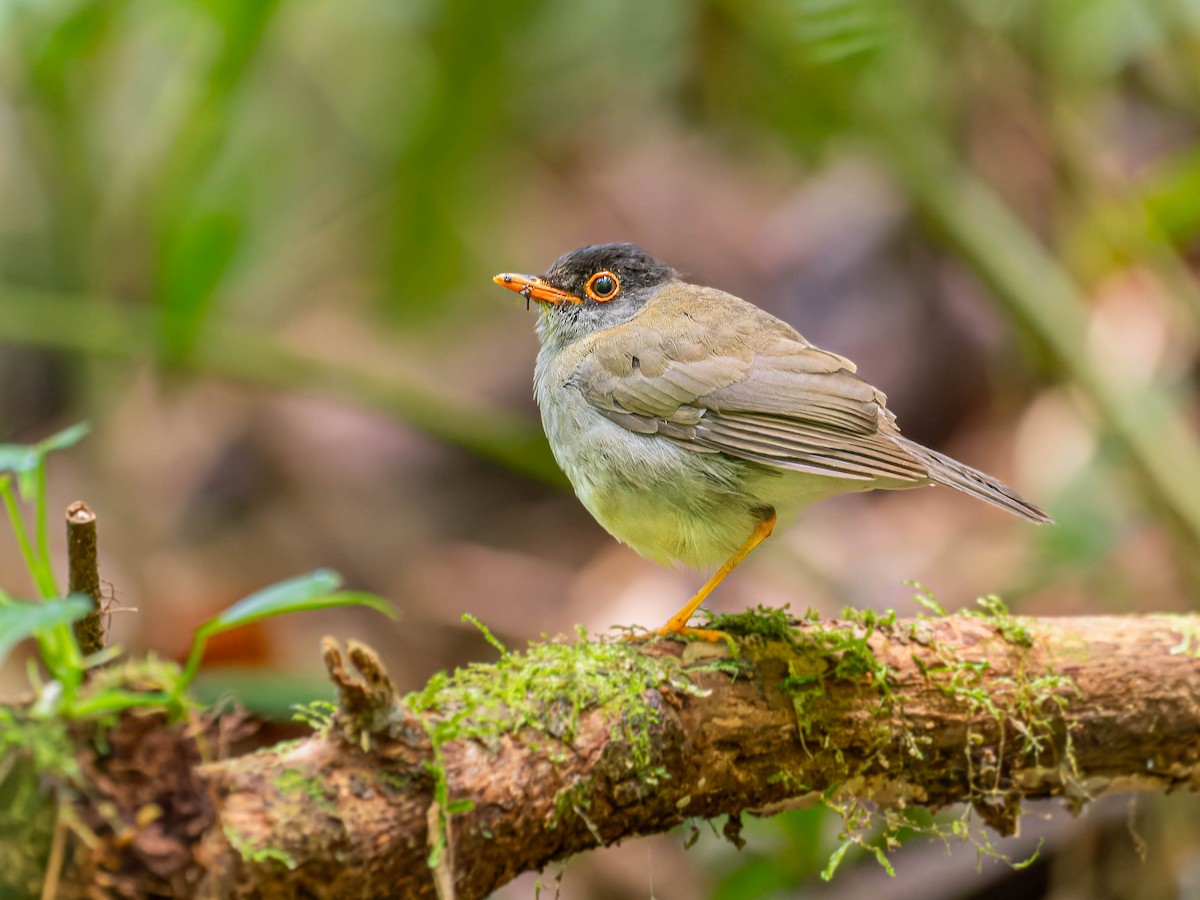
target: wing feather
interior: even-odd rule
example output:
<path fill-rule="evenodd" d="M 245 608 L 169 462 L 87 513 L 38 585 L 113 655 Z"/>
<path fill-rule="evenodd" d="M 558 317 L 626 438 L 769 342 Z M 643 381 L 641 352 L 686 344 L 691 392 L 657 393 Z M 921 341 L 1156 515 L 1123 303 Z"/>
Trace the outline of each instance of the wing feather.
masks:
<path fill-rule="evenodd" d="M 636 433 L 661 436 L 699 452 L 720 452 L 772 466 L 859 481 L 882 479 L 918 483 L 929 480 L 927 466 L 901 443 L 884 395 L 858 376 L 851 361 L 815 347 L 787 324 L 729 294 L 675 284 L 661 290 L 646 308 L 654 308 L 657 328 L 644 327 L 636 318 L 587 338 L 595 343 L 579 355 L 580 363 L 571 381 L 589 402 L 614 422 Z"/>

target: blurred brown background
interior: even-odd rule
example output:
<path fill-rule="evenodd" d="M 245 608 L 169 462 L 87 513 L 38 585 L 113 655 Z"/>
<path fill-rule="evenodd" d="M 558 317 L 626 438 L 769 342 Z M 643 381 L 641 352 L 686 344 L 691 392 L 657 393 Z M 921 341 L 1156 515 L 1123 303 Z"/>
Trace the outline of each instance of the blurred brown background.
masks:
<path fill-rule="evenodd" d="M 1053 513 L 1059 525 L 1036 529 L 949 490 L 849 497 L 821 504 L 755 554 L 708 604 L 725 612 L 761 602 L 834 614 L 845 605 L 916 612 L 905 578 L 921 580 L 951 609 L 995 591 L 1017 612 L 1074 613 L 1193 609 L 1200 569 L 1200 449 L 1195 432 L 1200 260 L 1200 12 L 1185 2 L 959 0 L 898 5 L 882 0 L 558 0 L 500 0 L 477 4 L 416 0 L 2 0 L 0 13 L 0 442 L 31 441 L 82 418 L 94 433 L 50 464 L 54 509 L 83 498 L 99 513 L 103 573 L 120 605 L 111 633 L 128 650 L 181 656 L 197 623 L 261 585 L 326 564 L 395 603 L 398 625 L 360 609 L 289 617 L 215 639 L 200 693 L 230 691 L 265 716 L 287 719 L 288 704 L 324 695 L 316 644 L 322 633 L 369 640 L 406 690 L 436 671 L 495 653 L 461 614 L 474 613 L 510 646 L 575 629 L 660 624 L 698 584 L 696 573 L 664 571 L 609 539 L 568 492 L 544 445 L 531 396 L 534 315 L 489 280 L 496 271 L 536 271 L 581 243 L 629 239 L 698 280 L 746 297 L 792 322 L 813 342 L 848 356 L 885 392 L 907 435 L 1000 476 Z M 1098 805 L 1078 822 L 1047 806 L 1026 827 L 1049 836 L 1040 862 L 1019 875 L 990 865 L 977 875 L 971 849 L 915 844 L 899 852 L 894 882 L 865 860 L 824 887 L 812 880 L 835 844 L 836 821 L 815 811 L 752 824 L 741 855 L 710 834 L 684 853 L 686 833 L 632 843 L 567 865 L 563 898 L 860 896 L 881 889 L 896 897 L 1200 897 L 1200 869 L 1193 803 L 1147 798 Z M 0 579 L 12 594 L 31 594 L 11 540 L 0 538 Z M 13 659 L 0 675 L 4 692 L 20 690 L 24 667 Z M 533 896 L 532 876 L 501 895 Z"/>

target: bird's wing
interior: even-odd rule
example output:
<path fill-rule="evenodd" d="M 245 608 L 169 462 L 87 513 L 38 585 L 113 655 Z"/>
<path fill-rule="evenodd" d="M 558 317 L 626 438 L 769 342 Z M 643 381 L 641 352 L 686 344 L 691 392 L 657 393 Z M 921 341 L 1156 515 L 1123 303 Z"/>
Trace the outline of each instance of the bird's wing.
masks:
<path fill-rule="evenodd" d="M 813 346 L 787 324 L 733 296 L 714 290 L 678 284 L 664 289 L 647 305 L 654 308 L 653 327 L 641 323 L 643 315 L 586 339 L 591 345 L 582 349 L 572 382 L 596 409 L 631 432 L 661 436 L 698 452 L 720 452 L 772 466 L 856 481 L 893 480 L 916 483 L 928 480 L 927 467 L 892 438 L 898 433 L 884 395 L 856 375 L 853 362 Z"/>

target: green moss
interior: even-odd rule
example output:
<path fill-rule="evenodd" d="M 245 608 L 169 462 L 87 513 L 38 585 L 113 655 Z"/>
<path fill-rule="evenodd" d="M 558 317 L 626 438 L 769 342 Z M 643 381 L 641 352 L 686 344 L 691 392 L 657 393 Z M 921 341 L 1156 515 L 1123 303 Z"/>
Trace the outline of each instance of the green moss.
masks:
<path fill-rule="evenodd" d="M 318 734 L 327 734 L 332 726 L 337 710 L 337 705 L 325 700 L 317 699 L 304 704 L 296 704 L 292 705 L 293 715 L 293 720 L 304 724 Z"/>
<path fill-rule="evenodd" d="M 745 636 L 755 635 L 768 639 L 790 640 L 795 632 L 795 621 L 786 605 L 781 608 L 773 608 L 760 605 L 752 609 L 737 613 L 718 614 L 702 608 L 701 612 L 707 617 L 703 627 L 732 635 Z M 804 621 L 814 621 L 817 614 L 810 610 L 805 613 Z"/>
<path fill-rule="evenodd" d="M 432 758 L 426 767 L 434 781 L 434 801 L 438 808 L 442 841 L 435 840 L 429 865 L 438 866 L 449 817 L 458 812 L 446 781 L 442 747 L 453 740 L 471 739 L 498 751 L 502 735 L 521 733 L 526 741 L 544 750 L 549 758 L 565 760 L 586 710 L 598 710 L 614 724 L 612 737 L 627 750 L 622 756 L 635 779 L 652 790 L 666 773 L 654 763 L 651 730 L 661 716 L 648 696 L 650 690 L 664 685 L 678 691 L 697 691 L 675 659 L 650 657 L 628 642 L 590 641 L 584 629 L 579 629 L 576 641 L 556 640 L 530 643 L 524 653 L 510 653 L 496 640 L 491 641 L 503 654 L 494 663 L 473 663 L 450 674 L 437 673 L 423 689 L 404 698 L 405 704 L 420 717 L 432 745 Z M 572 810 L 586 821 L 586 783 L 570 787 L 557 799 L 560 811 Z"/>
<path fill-rule="evenodd" d="M 1195 659 L 1200 659 L 1200 629 L 1198 629 L 1187 620 L 1180 616 L 1167 614 L 1154 614 L 1153 618 L 1163 620 L 1169 623 L 1171 628 L 1179 634 L 1179 642 L 1168 651 L 1172 655 L 1185 655 Z"/>
<path fill-rule="evenodd" d="M 711 672 L 725 675 L 733 682 L 753 672 L 753 664 L 746 660 L 721 656 L 687 666 L 687 672 L 693 674 L 704 672 Z"/>
<path fill-rule="evenodd" d="M 78 784 L 79 772 L 66 724 L 59 718 L 41 719 L 20 718 L 12 709 L 0 707 L 0 897 L 36 896 L 40 894 L 62 790 Z"/>
<path fill-rule="evenodd" d="M 117 722 L 122 714 L 129 710 L 150 708 L 162 710 L 172 722 L 185 720 L 192 708 L 191 701 L 176 692 L 181 669 L 173 662 L 150 654 L 143 658 L 115 660 L 104 666 L 91 669 L 90 676 L 73 702 L 59 711 L 68 719 L 93 721 L 100 736 Z"/>
<path fill-rule="evenodd" d="M 919 605 L 926 609 L 937 618 L 945 618 L 948 614 L 929 588 L 919 581 L 906 579 L 903 583 L 914 588 L 916 592 L 912 598 Z"/>
<path fill-rule="evenodd" d="M 251 755 L 256 755 L 277 756 L 282 757 L 293 751 L 303 747 L 311 739 L 308 737 L 298 737 L 293 739 L 282 740 L 272 745 L 265 745 L 253 751 Z"/>
<path fill-rule="evenodd" d="M 997 595 L 987 595 L 976 599 L 979 610 L 967 610 L 962 614 L 986 619 L 991 623 L 997 632 L 1005 641 L 1018 647 L 1029 648 L 1033 647 L 1033 638 L 1028 628 L 1017 618 L 1012 616 L 1003 602 Z"/>
<path fill-rule="evenodd" d="M 91 677 L 72 694 L 64 689 L 62 680 L 41 681 L 35 673 L 31 678 L 36 694 L 32 703 L 18 708 L 0 706 L 0 897 L 36 895 L 42 878 L 57 816 L 71 813 L 73 803 L 85 803 L 89 789 L 76 759 L 83 734 L 101 755 L 109 753 L 108 735 L 124 711 L 134 708 L 161 708 L 176 719 L 187 713 L 183 703 L 170 703 L 163 689 L 178 673 L 178 666 L 152 657 L 135 661 L 115 662 L 91 669 Z"/>
<path fill-rule="evenodd" d="M 298 795 L 312 802 L 323 811 L 332 816 L 337 816 L 337 811 L 330 799 L 328 791 L 323 782 L 318 778 L 307 776 L 299 770 L 286 768 L 277 775 L 274 780 L 274 785 L 281 795 Z"/>
<path fill-rule="evenodd" d="M 414 779 L 412 774 L 405 772 L 398 772 L 391 770 L 380 770 L 377 773 L 385 786 L 393 792 L 397 794 L 401 794 L 405 792 Z"/>
<path fill-rule="evenodd" d="M 1023 861 L 1013 861 L 995 846 L 986 832 L 969 825 L 973 810 L 1001 831 L 1013 827 L 1020 811 L 1018 795 L 1005 785 L 1005 773 L 1017 765 L 1055 766 L 1070 780 L 1076 772 L 1068 708 L 1078 689 L 1071 678 L 1033 665 L 1025 652 L 1034 645 L 1033 635 L 1021 620 L 1010 615 L 1002 601 L 993 595 L 978 599 L 979 609 L 961 614 L 987 620 L 998 637 L 1015 648 L 1012 674 L 1000 677 L 991 674 L 988 660 L 966 660 L 956 647 L 933 640 L 932 629 L 915 639 L 933 656 L 930 663 L 919 653 L 912 657 L 924 675 L 943 692 L 965 708 L 971 719 L 989 718 L 998 737 L 994 746 L 984 747 L 984 735 L 973 726 L 967 729 L 964 752 L 968 761 L 968 788 L 963 813 L 948 820 L 919 816 L 903 808 L 881 809 L 864 816 L 861 803 L 852 797 L 828 803 L 844 817 L 843 843 L 824 875 L 831 875 L 848 846 L 857 845 L 877 858 L 887 869 L 886 852 L 906 835 L 922 835 L 947 841 L 951 838 L 972 842 L 980 856 L 993 858 L 1019 868 L 1029 865 L 1038 853 Z M 923 595 L 925 607 L 941 611 L 941 607 L 926 590 Z M 918 758 L 921 750 L 915 743 L 907 752 Z"/>
<path fill-rule="evenodd" d="M 653 760 L 651 732 L 660 714 L 648 700 L 648 690 L 660 686 L 693 691 L 688 672 L 719 671 L 733 679 L 771 662 L 788 666 L 780 687 L 792 697 L 801 741 L 823 734 L 821 745 L 810 750 L 814 783 L 830 785 L 822 799 L 843 818 L 842 846 L 827 868 L 829 876 L 851 849 L 871 855 L 890 870 L 887 853 L 903 839 L 913 834 L 973 841 L 981 854 L 1004 858 L 969 822 L 971 805 L 959 818 L 940 820 L 899 807 L 878 809 L 852 796 L 857 779 L 882 766 L 894 776 L 906 759 L 921 760 L 929 737 L 905 730 L 893 695 L 894 673 L 869 644 L 877 631 L 898 638 L 895 615 L 847 610 L 844 622 L 822 623 L 810 612 L 798 621 L 786 609 L 759 607 L 742 613 L 710 616 L 704 625 L 736 638 L 740 656 L 733 659 L 698 651 L 684 655 L 700 662 L 684 669 L 672 658 L 654 658 L 627 642 L 591 642 L 581 629 L 576 642 L 557 640 L 531 644 L 523 654 L 510 653 L 492 638 L 502 657 L 492 664 L 476 664 L 432 678 L 426 688 L 405 698 L 406 705 L 422 718 L 434 749 L 430 765 L 443 837 L 449 817 L 459 812 L 446 782 L 440 749 L 449 741 L 470 738 L 497 750 L 502 735 L 520 732 L 553 759 L 568 752 L 586 710 L 598 709 L 615 724 L 613 738 L 626 748 L 629 768 L 641 790 L 653 790 L 666 773 Z M 1002 737 L 986 768 L 977 765 L 969 772 L 969 798 L 976 809 L 1005 812 L 1012 799 L 1001 790 L 1000 775 L 1015 763 L 1053 761 L 1070 771 L 1073 765 L 1067 709 L 1075 687 L 1069 678 L 1025 665 L 1023 652 L 1033 645 L 1032 633 L 998 598 L 988 596 L 971 615 L 984 619 L 1019 656 L 1012 673 L 1002 678 L 990 677 L 988 662 L 965 660 L 954 647 L 937 643 L 933 626 L 909 637 L 922 649 L 917 658 L 924 674 L 974 718 L 989 717 Z M 878 741 L 863 757 L 849 762 L 828 738 L 833 733 L 824 704 L 835 682 L 866 684 L 879 695 Z M 559 817 L 575 814 L 587 826 L 593 782 L 588 778 L 564 789 L 556 799 Z M 772 780 L 794 794 L 808 789 L 797 773 L 781 769 Z M 964 748 L 969 757 L 988 757 L 977 752 L 983 734 L 971 732 Z M 926 608 L 940 613 L 941 605 L 926 591 Z M 430 866 L 439 865 L 441 842 L 435 840 Z"/>
<path fill-rule="evenodd" d="M 781 785 L 789 794 L 794 796 L 808 792 L 811 789 L 803 782 L 802 782 L 796 773 L 787 769 L 781 769 L 773 775 L 768 778 L 768 784 L 773 785 Z"/>
<path fill-rule="evenodd" d="M 527 730 L 545 735 L 548 743 L 568 744 L 575 738 L 583 711 L 597 708 L 618 723 L 614 737 L 627 744 L 633 766 L 640 769 L 649 765 L 651 749 L 647 726 L 658 722 L 659 713 L 648 701 L 646 691 L 665 684 L 676 690 L 692 690 L 691 682 L 674 659 L 649 657 L 627 642 L 590 641 L 582 628 L 576 641 L 555 640 L 530 644 L 525 653 L 505 653 L 496 663 L 473 663 L 450 674 L 438 673 L 422 691 L 408 695 L 403 702 L 429 722 L 436 745 L 459 739 L 473 739 L 495 749 L 501 736 Z"/>
<path fill-rule="evenodd" d="M 285 851 L 274 848 L 261 848 L 253 846 L 249 839 L 242 835 L 233 826 L 226 824 L 223 829 L 223 833 L 230 845 L 245 861 L 260 864 L 271 862 L 279 863 L 289 869 L 295 869 L 297 865 L 296 861 Z"/>
<path fill-rule="evenodd" d="M 891 627 L 896 617 L 891 611 L 882 619 L 872 613 L 849 611 L 850 624 L 822 625 L 810 618 L 804 629 L 792 629 L 786 639 L 795 652 L 788 654 L 788 675 L 781 683 L 780 688 L 791 695 L 802 740 L 811 733 L 819 718 L 819 703 L 826 696 L 828 681 L 865 682 L 874 687 L 881 697 L 875 715 L 882 716 L 892 712 L 893 702 L 890 684 L 893 672 L 873 652 L 868 641 L 876 630 Z"/>
<path fill-rule="evenodd" d="M 823 624 L 810 615 L 799 626 L 786 619 L 784 612 L 761 609 L 731 617 L 713 617 L 712 626 L 731 633 L 746 633 L 786 641 L 788 673 L 780 687 L 791 695 L 802 743 L 815 734 L 825 735 L 819 747 L 808 748 L 817 782 L 829 784 L 822 801 L 842 818 L 841 843 L 823 874 L 830 878 L 850 849 L 872 856 L 890 873 L 889 852 L 908 836 L 922 835 L 947 841 L 952 837 L 972 842 L 981 855 L 1001 859 L 1017 867 L 1028 864 L 1008 860 L 980 830 L 969 827 L 973 808 L 991 824 L 1002 829 L 1020 812 L 1012 794 L 1004 789 L 1003 774 L 1016 764 L 1056 765 L 1070 777 L 1074 767 L 1068 706 L 1077 689 L 1069 677 L 1035 667 L 1022 652 L 1033 647 L 1033 635 L 1021 619 L 1012 616 L 998 596 L 979 598 L 978 609 L 963 614 L 986 620 L 1000 638 L 1015 649 L 1017 662 L 1010 675 L 995 678 L 987 661 L 966 660 L 954 647 L 936 642 L 932 625 L 907 636 L 930 652 L 914 656 L 925 675 L 974 718 L 991 718 L 1000 743 L 981 753 L 982 732 L 970 730 L 964 750 L 969 759 L 987 760 L 986 765 L 973 762 L 968 775 L 968 803 L 960 817 L 943 820 L 900 807 L 879 809 L 854 796 L 856 779 L 878 765 L 893 771 L 906 758 L 921 761 L 929 736 L 912 734 L 896 716 L 892 670 L 873 653 L 869 642 L 874 632 L 895 632 L 896 615 L 846 610 L 843 623 Z M 823 705 L 834 682 L 868 684 L 880 694 L 876 715 L 894 718 L 879 726 L 877 744 L 852 765 L 828 739 L 831 729 Z M 782 770 L 771 780 L 797 793 L 805 787 L 794 773 Z M 929 590 L 920 587 L 919 601 L 939 619 L 946 614 Z M 743 649 L 753 660 L 773 652 L 749 643 Z M 1179 652 L 1200 646 L 1184 635 Z"/>
<path fill-rule="evenodd" d="M 811 757 L 811 772 L 818 783 L 829 784 L 822 801 L 842 818 L 842 842 L 823 874 L 829 878 L 851 849 L 874 857 L 890 874 L 889 852 L 910 835 L 972 841 L 980 855 L 1006 859 L 979 830 L 968 826 L 973 807 L 999 828 L 1019 812 L 1012 797 L 1002 789 L 1001 776 L 1010 766 L 1027 762 L 1040 766 L 1051 759 L 1070 773 L 1074 768 L 1067 708 L 1076 687 L 1068 677 L 1027 666 L 1022 652 L 1033 647 L 1033 635 L 1021 619 L 1012 616 L 1000 598 L 990 594 L 977 600 L 978 608 L 963 614 L 986 620 L 1000 638 L 1018 651 L 1018 663 L 1009 677 L 993 677 L 988 662 L 965 660 L 954 647 L 937 643 L 933 626 L 918 622 L 909 638 L 930 652 L 932 664 L 915 657 L 925 674 L 972 716 L 992 719 L 1001 742 L 987 754 L 979 752 L 982 735 L 974 730 L 967 734 L 966 756 L 990 760 L 986 766 L 973 764 L 968 776 L 969 803 L 960 817 L 942 820 L 903 807 L 878 808 L 854 796 L 856 780 L 878 766 L 894 771 L 907 759 L 921 761 L 930 738 L 905 728 L 892 693 L 894 673 L 869 645 L 876 632 L 895 634 L 896 614 L 847 609 L 842 622 L 826 624 L 810 613 L 797 623 L 783 610 L 760 608 L 735 615 L 710 617 L 707 627 L 762 640 L 741 641 L 741 650 L 755 664 L 773 656 L 786 661 L 788 673 L 779 686 L 792 697 L 800 739 Z M 877 741 L 862 757 L 850 762 L 828 738 L 836 730 L 828 723 L 825 702 L 836 682 L 866 684 L 879 693 L 875 716 L 891 719 L 877 728 Z M 929 590 L 919 585 L 916 600 L 938 619 L 947 614 Z M 797 774 L 784 770 L 771 779 L 796 794 L 806 789 Z M 823 736 L 819 747 L 807 745 L 815 733 Z M 1194 646 L 1185 635 L 1180 653 Z"/>
<path fill-rule="evenodd" d="M 0 707 L 0 771 L 7 771 L 15 758 L 26 758 L 39 777 L 51 782 L 62 784 L 76 783 L 81 776 L 75 754 L 74 742 L 69 732 L 67 723 L 58 716 L 41 717 L 34 713 L 26 714 L 7 707 Z"/>
<path fill-rule="evenodd" d="M 1000 736 L 993 767 L 998 779 L 1005 763 L 1014 763 L 1009 754 L 1016 753 L 1015 763 L 1045 764 L 1045 754 L 1058 751 L 1054 745 L 1056 736 L 1061 733 L 1065 738 L 1060 757 L 1050 761 L 1074 771 L 1074 759 L 1067 711 L 1071 698 L 1078 695 L 1078 688 L 1069 676 L 1043 671 L 1032 672 L 1024 651 L 1033 647 L 1033 635 L 1020 620 L 1010 615 L 1002 601 L 993 595 L 977 600 L 983 611 L 970 611 L 964 615 L 986 619 L 993 627 L 997 635 L 1017 650 L 1012 675 L 985 677 L 992 665 L 986 660 L 965 660 L 955 647 L 935 642 L 927 644 L 935 661 L 932 665 L 916 655 L 914 659 L 924 675 L 936 684 L 943 693 L 964 705 L 974 717 L 983 716 L 993 721 Z M 969 730 L 968 741 L 982 740 L 979 735 Z M 1015 737 L 1015 746 L 1009 746 L 1010 735 Z M 995 787 L 987 789 L 989 796 L 996 793 Z"/>

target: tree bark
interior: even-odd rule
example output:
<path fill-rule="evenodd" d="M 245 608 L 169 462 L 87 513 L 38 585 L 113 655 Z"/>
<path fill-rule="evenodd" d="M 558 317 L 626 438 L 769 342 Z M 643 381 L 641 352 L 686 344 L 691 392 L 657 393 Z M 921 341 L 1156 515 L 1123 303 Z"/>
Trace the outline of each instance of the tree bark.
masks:
<path fill-rule="evenodd" d="M 1014 832 L 1022 800 L 1059 795 L 1075 809 L 1107 791 L 1200 788 L 1200 617 L 1137 616 L 1042 619 L 958 615 L 944 618 L 828 623 L 804 622 L 731 638 L 730 644 L 661 642 L 606 645 L 614 670 L 659 673 L 616 700 L 582 692 L 574 711 L 546 702 L 515 717 L 511 695 L 496 714 L 471 689 L 442 704 L 437 684 L 416 699 L 398 700 L 370 650 L 352 646 L 349 666 L 336 646 L 326 646 L 327 664 L 343 698 L 331 728 L 310 739 L 201 768 L 215 812 L 213 823 L 192 847 L 204 874 L 193 890 L 202 897 L 483 897 L 513 877 L 562 857 L 639 834 L 663 831 L 688 819 L 813 804 L 941 807 L 968 802 L 997 831 Z M 530 691 L 559 675 L 535 659 Z M 489 731 L 475 727 L 483 720 L 516 723 Z M 457 673 L 442 689 L 471 681 L 469 674 Z M 508 656 L 509 667 L 533 659 Z"/>

